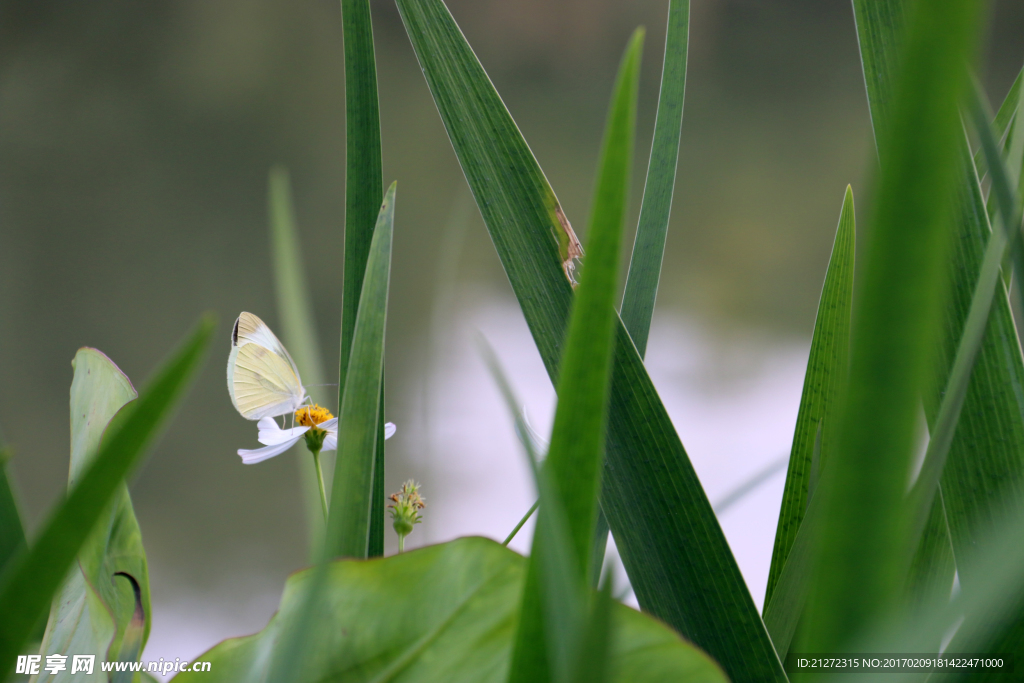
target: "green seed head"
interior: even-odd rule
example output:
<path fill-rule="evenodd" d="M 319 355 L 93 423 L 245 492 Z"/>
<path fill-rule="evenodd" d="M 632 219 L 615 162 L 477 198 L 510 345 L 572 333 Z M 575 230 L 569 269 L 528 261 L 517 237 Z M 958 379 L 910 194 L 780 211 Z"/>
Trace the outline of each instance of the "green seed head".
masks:
<path fill-rule="evenodd" d="M 399 492 L 391 495 L 389 507 L 393 523 L 393 528 L 398 535 L 401 543 L 404 539 L 413 529 L 414 525 L 423 521 L 419 511 L 425 507 L 425 502 L 419 493 L 419 485 L 411 479 L 404 484 Z"/>

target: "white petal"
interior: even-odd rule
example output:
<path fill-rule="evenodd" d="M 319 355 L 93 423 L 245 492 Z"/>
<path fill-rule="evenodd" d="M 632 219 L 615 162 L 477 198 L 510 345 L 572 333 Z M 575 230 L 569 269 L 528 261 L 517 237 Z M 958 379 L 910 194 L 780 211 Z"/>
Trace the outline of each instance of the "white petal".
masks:
<path fill-rule="evenodd" d="M 273 417 L 263 417 L 257 422 L 257 426 L 259 430 L 267 430 L 280 429 L 276 421 Z"/>
<path fill-rule="evenodd" d="M 390 422 L 387 422 L 384 427 L 384 436 L 386 440 L 390 438 L 396 433 L 397 429 L 395 424 Z"/>
<path fill-rule="evenodd" d="M 289 440 L 296 439 L 307 431 L 310 427 L 297 427 L 286 430 L 282 430 L 272 418 L 262 418 L 258 424 L 259 428 L 258 441 L 265 445 L 276 445 Z"/>
<path fill-rule="evenodd" d="M 317 425 L 321 429 L 328 432 L 332 432 L 337 433 L 338 419 L 339 418 L 335 417 L 328 420 Z"/>
<path fill-rule="evenodd" d="M 242 459 L 243 463 L 248 465 L 258 463 L 280 454 L 286 451 L 300 439 L 301 435 L 277 444 L 267 446 L 263 448 L 252 450 L 239 449 L 237 452 Z"/>
<path fill-rule="evenodd" d="M 327 436 L 326 436 L 322 447 L 322 451 L 333 451 L 337 449 L 337 432 L 328 432 Z"/>

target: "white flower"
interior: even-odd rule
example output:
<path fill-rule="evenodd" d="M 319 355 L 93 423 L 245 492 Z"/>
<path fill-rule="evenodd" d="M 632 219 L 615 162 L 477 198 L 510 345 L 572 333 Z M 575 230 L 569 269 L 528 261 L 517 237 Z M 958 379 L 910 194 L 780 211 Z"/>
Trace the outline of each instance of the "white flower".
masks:
<path fill-rule="evenodd" d="M 282 429 L 272 417 L 264 417 L 258 421 L 257 425 L 259 429 L 258 441 L 266 447 L 252 450 L 240 449 L 237 452 L 244 464 L 255 464 L 263 461 L 285 452 L 301 439 L 309 430 L 314 428 L 326 432 L 321 451 L 336 451 L 337 444 L 338 418 L 334 417 L 325 421 L 309 426 L 300 426 L 288 429 Z M 396 426 L 390 422 L 385 424 L 384 430 L 385 440 L 396 434 Z"/>

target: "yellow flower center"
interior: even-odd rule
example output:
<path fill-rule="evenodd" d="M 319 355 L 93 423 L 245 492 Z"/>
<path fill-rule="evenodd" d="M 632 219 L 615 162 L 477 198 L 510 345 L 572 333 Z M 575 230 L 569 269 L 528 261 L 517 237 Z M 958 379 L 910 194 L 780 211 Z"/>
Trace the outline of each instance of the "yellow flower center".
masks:
<path fill-rule="evenodd" d="M 333 418 L 333 415 L 326 409 L 315 404 L 311 406 L 304 406 L 298 409 L 295 413 L 295 420 L 299 425 L 309 427 L 315 427 L 324 422 Z"/>

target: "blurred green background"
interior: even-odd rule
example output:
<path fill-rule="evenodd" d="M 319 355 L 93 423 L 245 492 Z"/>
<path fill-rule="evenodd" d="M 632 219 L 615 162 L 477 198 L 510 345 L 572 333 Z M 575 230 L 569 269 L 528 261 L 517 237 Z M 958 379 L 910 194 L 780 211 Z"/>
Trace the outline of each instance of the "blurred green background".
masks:
<path fill-rule="evenodd" d="M 255 429 L 233 411 L 223 384 L 229 326 L 240 310 L 252 310 L 277 329 L 266 214 L 266 176 L 272 163 L 291 170 L 302 245 L 329 374 L 336 374 L 340 307 L 344 171 L 344 90 L 340 15 L 338 1 L 179 0 L 173 3 L 4 1 L 0 11 L 0 427 L 16 453 L 13 467 L 29 526 L 34 529 L 67 482 L 69 362 L 80 345 L 101 348 L 139 385 L 204 309 L 219 313 L 222 337 L 189 400 L 131 487 L 153 571 L 155 607 L 222 595 L 220 607 L 258 628 L 273 609 L 283 576 L 304 562 L 304 537 L 294 454 L 244 468 L 233 451 L 255 445 Z M 656 348 L 663 358 L 689 353 L 687 344 L 672 345 L 673 322 L 699 328 L 705 347 L 754 338 L 709 380 L 744 372 L 743 358 L 777 348 L 794 417 L 802 371 L 799 349 L 808 342 L 845 185 L 852 182 L 863 222 L 873 148 L 849 0 L 693 0 L 686 106 L 676 196 L 656 317 L 663 331 Z M 374 1 L 386 181 L 399 180 L 387 354 L 388 416 L 400 429 L 388 446 L 390 490 L 411 475 L 424 480 L 428 504 L 458 492 L 452 449 L 432 441 L 429 420 L 439 421 L 468 457 L 515 450 L 510 431 L 459 436 L 460 423 L 428 389 L 464 363 L 486 387 L 486 377 L 469 350 L 438 331 L 463 329 L 438 317 L 439 295 L 452 321 L 463 304 L 501 311 L 522 327 L 506 280 L 475 209 L 468 211 L 465 184 L 392 2 Z M 667 4 L 666 0 L 450 0 L 449 5 L 527 138 L 576 228 L 583 232 L 608 94 L 621 51 L 636 24 L 649 29 L 642 85 L 633 216 L 638 210 L 653 124 Z M 1024 59 L 1024 6 L 1003 0 L 995 6 L 984 80 L 999 101 Z M 452 537 L 428 511 L 428 521 L 409 544 Z M 521 331 L 508 353 L 531 354 Z M 491 499 L 502 499 L 505 482 L 492 480 Z M 780 434 L 792 433 L 792 420 L 772 427 Z M 743 431 L 761 428 L 736 422 L 723 428 Z M 773 531 L 778 504 L 764 512 Z M 469 215 L 464 237 L 452 224 Z M 507 416 L 495 409 L 493 424 L 507 425 Z M 173 630 L 156 612 L 153 627 Z M 519 518 L 518 501 L 501 520 Z"/>

